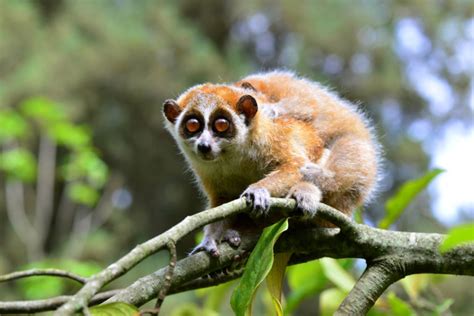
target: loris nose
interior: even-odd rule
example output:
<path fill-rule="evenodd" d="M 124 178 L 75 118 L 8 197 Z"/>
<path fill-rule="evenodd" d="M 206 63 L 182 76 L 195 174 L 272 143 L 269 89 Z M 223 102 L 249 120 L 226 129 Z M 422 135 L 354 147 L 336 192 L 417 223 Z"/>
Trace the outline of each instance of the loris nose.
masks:
<path fill-rule="evenodd" d="M 211 150 L 211 146 L 207 143 L 201 143 L 199 144 L 198 144 L 197 148 L 201 153 L 206 154 L 210 152 Z"/>

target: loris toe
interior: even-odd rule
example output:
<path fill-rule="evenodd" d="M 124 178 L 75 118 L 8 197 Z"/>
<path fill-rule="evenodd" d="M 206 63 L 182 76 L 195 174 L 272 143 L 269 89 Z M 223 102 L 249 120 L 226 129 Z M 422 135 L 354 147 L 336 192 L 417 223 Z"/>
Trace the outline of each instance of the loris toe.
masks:
<path fill-rule="evenodd" d="M 252 211 L 251 215 L 253 215 L 257 217 L 266 214 L 269 209 L 270 205 L 270 194 L 268 190 L 264 188 L 250 186 L 250 187 L 245 190 L 242 196 L 246 198 L 248 204 L 252 206 Z"/>
<path fill-rule="evenodd" d="M 190 255 L 192 255 L 196 253 L 201 251 L 205 251 L 213 257 L 219 257 L 220 254 L 218 250 L 216 241 L 214 239 L 206 238 L 204 240 L 191 251 Z"/>
<path fill-rule="evenodd" d="M 234 248 L 238 248 L 239 247 L 241 242 L 241 238 L 239 232 L 235 230 L 231 229 L 228 229 L 225 233 L 223 239 L 223 241 L 227 242 L 230 245 Z"/>
<path fill-rule="evenodd" d="M 318 207 L 322 197 L 322 194 L 320 189 L 314 185 L 310 184 L 303 185 L 298 185 L 294 187 L 291 191 L 289 195 L 290 198 L 294 198 L 296 201 L 296 211 L 302 213 L 304 217 L 311 218 L 315 216 L 317 212 Z"/>

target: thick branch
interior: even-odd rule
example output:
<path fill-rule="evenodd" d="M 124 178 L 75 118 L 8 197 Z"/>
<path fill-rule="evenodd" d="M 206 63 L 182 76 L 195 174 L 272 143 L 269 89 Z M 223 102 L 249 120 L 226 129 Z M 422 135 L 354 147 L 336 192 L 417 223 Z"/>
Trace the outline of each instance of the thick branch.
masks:
<path fill-rule="evenodd" d="M 335 314 L 336 316 L 349 315 L 365 315 L 368 311 L 375 303 L 385 290 L 389 286 L 403 277 L 403 273 L 396 268 L 397 263 L 393 261 L 387 262 L 379 262 L 373 265 L 367 267 L 367 268 L 348 295 L 339 307 Z"/>
<path fill-rule="evenodd" d="M 342 258 L 366 258 L 369 263 L 369 270 L 356 285 L 353 292 L 360 293 L 372 293 L 366 301 L 359 304 L 368 310 L 388 285 L 407 275 L 417 273 L 445 273 L 449 274 L 474 275 L 474 246 L 464 246 L 443 255 L 439 253 L 438 246 L 444 236 L 439 234 L 411 233 L 388 231 L 369 227 L 364 225 L 354 224 L 356 232 L 356 238 L 349 237 L 338 229 L 315 229 L 292 231 L 283 234 L 275 246 L 277 252 L 285 252 L 290 251 L 304 253 L 303 255 L 294 255 L 289 263 L 299 263 L 323 257 Z M 232 263 L 232 257 L 240 254 L 238 250 L 234 250 L 224 243 L 219 249 L 223 256 L 219 263 L 202 252 L 181 260 L 177 263 L 176 269 L 180 271 L 179 276 L 173 280 L 171 293 L 195 288 L 216 285 L 238 277 L 238 274 L 226 278 L 222 278 L 221 282 L 214 280 L 209 281 L 195 278 L 217 270 L 222 270 Z M 122 301 L 137 305 L 141 305 L 154 298 L 163 283 L 164 268 L 140 279 L 111 298 L 108 302 Z M 373 275 L 383 269 L 383 276 L 376 275 L 383 281 L 377 289 L 366 289 L 373 284 Z M 239 249 L 251 249 L 256 240 L 248 241 Z"/>
<path fill-rule="evenodd" d="M 276 252 L 295 252 L 290 263 L 301 262 L 327 256 L 335 258 L 363 258 L 367 260 L 369 268 L 346 300 L 356 299 L 361 295 L 368 295 L 360 305 L 360 311 L 368 310 L 388 285 L 389 281 L 393 282 L 409 274 L 418 273 L 443 273 L 469 275 L 474 275 L 474 245 L 463 246 L 444 254 L 439 254 L 438 247 L 445 236 L 438 234 L 432 234 L 397 232 L 377 229 L 355 223 L 338 211 L 326 205 L 321 205 L 318 211 L 319 216 L 337 225 L 339 229 L 312 229 L 285 232 L 276 245 Z M 206 211 L 187 217 L 181 222 L 164 233 L 136 247 L 132 251 L 104 270 L 88 279 L 84 287 L 75 295 L 69 298 L 66 303 L 55 313 L 58 315 L 70 315 L 87 305 L 90 300 L 103 286 L 126 272 L 142 260 L 164 247 L 168 241 L 177 241 L 193 230 L 208 223 L 245 211 L 247 207 L 243 198 Z M 199 278 L 214 271 L 221 270 L 234 264 L 237 256 L 241 257 L 253 248 L 256 241 L 244 238 L 241 247 L 236 250 L 225 244 L 221 244 L 219 250 L 221 255 L 217 260 L 202 252 L 178 261 L 172 278 L 170 294 L 195 287 L 212 285 L 231 279 L 225 278 L 207 282 Z M 163 288 L 167 267 L 138 280 L 127 288 L 118 292 L 107 302 L 120 301 L 140 305 L 155 297 L 158 291 Z M 295 204 L 293 200 L 273 198 L 271 202 L 273 207 L 278 209 L 287 216 L 294 208 Z M 374 278 L 380 277 L 378 271 L 384 266 L 388 280 L 378 283 L 378 288 L 370 289 Z M 0 303 L 0 312 L 4 311 L 2 303 Z M 233 277 L 239 277 L 237 272 Z"/>
<path fill-rule="evenodd" d="M 55 315 L 71 315 L 75 312 L 86 306 L 88 301 L 106 284 L 120 276 L 129 270 L 145 258 L 155 253 L 163 247 L 171 240 L 179 240 L 188 233 L 198 228 L 207 224 L 244 211 L 247 209 L 245 200 L 241 198 L 212 209 L 207 210 L 188 217 L 164 233 L 142 244 L 137 246 L 129 253 L 99 273 L 91 277 L 84 287 L 65 304 L 56 311 Z M 295 205 L 294 200 L 278 199 L 273 199 L 273 206 L 280 207 L 286 209 L 293 209 Z"/>

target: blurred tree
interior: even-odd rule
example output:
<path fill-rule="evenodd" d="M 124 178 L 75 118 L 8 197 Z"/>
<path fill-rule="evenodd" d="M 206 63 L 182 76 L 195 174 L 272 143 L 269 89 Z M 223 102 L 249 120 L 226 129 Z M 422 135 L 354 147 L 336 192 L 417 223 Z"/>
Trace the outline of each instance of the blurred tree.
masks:
<path fill-rule="evenodd" d="M 4 175 L 2 183 L 5 189 L 5 207 L 7 211 L 7 217 L 14 231 L 25 247 L 28 260 L 38 260 L 43 258 L 47 252 L 51 251 L 59 246 L 64 247 L 66 243 L 69 249 L 64 253 L 70 256 L 77 255 L 80 242 L 83 237 L 102 224 L 110 214 L 111 204 L 107 201 L 99 202 L 100 192 L 108 179 L 108 168 L 97 154 L 91 143 L 90 133 L 85 127 L 72 124 L 68 119 L 62 106 L 43 98 L 31 98 L 22 103 L 19 112 L 4 109 L 0 111 L 0 122 L 2 129 L 0 136 L 0 169 Z M 38 155 L 33 154 L 32 146 L 38 148 Z M 104 192 L 106 201 L 112 192 Z M 8 245 L 8 238 L 4 246 Z M 33 136 L 38 135 L 37 139 Z"/>

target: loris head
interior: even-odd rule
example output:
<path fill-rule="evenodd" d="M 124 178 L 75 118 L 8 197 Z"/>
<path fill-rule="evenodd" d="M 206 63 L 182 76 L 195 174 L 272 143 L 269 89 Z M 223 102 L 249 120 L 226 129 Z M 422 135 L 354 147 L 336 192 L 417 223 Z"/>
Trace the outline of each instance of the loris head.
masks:
<path fill-rule="evenodd" d="M 247 93 L 251 92 L 244 88 L 207 84 L 194 87 L 187 91 L 176 100 L 165 100 L 163 107 L 164 116 L 167 120 L 166 127 L 177 141 L 181 148 L 190 158 L 205 161 L 214 161 L 226 156 L 233 155 L 242 145 L 246 141 L 248 132 L 258 111 L 257 99 Z"/>

